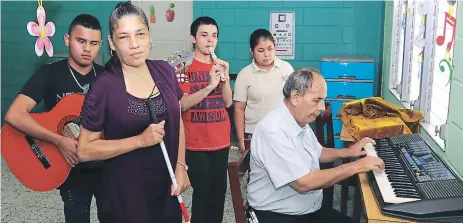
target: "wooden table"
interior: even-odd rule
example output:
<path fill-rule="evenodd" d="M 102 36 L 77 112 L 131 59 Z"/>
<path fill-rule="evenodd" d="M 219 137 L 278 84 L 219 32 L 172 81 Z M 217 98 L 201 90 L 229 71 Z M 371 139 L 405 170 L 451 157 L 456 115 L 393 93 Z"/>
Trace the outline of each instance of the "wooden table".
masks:
<path fill-rule="evenodd" d="M 366 173 L 358 175 L 363 204 L 364 209 L 365 213 L 365 218 L 367 223 L 394 223 L 398 222 L 403 223 L 418 223 L 418 221 L 413 221 L 401 218 L 388 216 L 382 214 L 371 187 L 368 181 L 368 177 Z"/>

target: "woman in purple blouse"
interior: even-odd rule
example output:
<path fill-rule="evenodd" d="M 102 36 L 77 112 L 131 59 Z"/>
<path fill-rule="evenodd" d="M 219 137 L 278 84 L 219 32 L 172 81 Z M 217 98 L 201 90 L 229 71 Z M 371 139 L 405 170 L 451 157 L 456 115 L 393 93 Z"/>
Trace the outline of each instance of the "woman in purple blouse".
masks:
<path fill-rule="evenodd" d="M 169 223 L 182 222 L 181 213 L 178 202 L 175 196 L 184 191 L 190 184 L 185 168 L 185 143 L 183 125 L 180 114 L 179 102 L 183 94 L 178 86 L 175 73 L 167 62 L 147 60 L 151 48 L 150 35 L 147 17 L 141 9 L 128 2 L 119 4 L 110 16 L 110 33 L 108 37 L 112 57 L 106 65 L 107 71 L 100 75 L 90 87 L 83 106 L 81 129 L 78 147 L 78 154 L 81 161 L 105 160 L 103 179 L 103 192 L 102 210 L 103 222 L 132 222 L 141 223 L 162 222 Z M 163 138 L 178 182 L 178 187 L 175 191 L 172 185 L 160 145 Z M 153 125 L 146 104 L 147 97 L 154 101 L 156 114 L 160 123 Z"/>

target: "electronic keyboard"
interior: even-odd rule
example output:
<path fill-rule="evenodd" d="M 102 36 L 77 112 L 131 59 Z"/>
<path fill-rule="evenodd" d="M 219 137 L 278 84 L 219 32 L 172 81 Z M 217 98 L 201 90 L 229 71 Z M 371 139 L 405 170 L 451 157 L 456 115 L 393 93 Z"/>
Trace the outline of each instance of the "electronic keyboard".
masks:
<path fill-rule="evenodd" d="M 382 159 L 385 164 L 385 169 L 380 173 L 373 171 L 367 173 L 369 181 L 382 213 L 388 215 L 424 221 L 463 222 L 463 182 L 457 176 L 430 148 L 420 134 L 410 134 L 408 135 L 399 135 L 375 140 L 377 145 L 367 144 L 364 148 L 370 156 L 376 156 Z"/>

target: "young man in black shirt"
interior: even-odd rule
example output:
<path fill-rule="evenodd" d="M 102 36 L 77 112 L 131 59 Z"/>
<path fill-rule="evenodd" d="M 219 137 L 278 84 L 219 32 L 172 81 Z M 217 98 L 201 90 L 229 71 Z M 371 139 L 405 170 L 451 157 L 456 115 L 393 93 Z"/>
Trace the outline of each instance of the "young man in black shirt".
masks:
<path fill-rule="evenodd" d="M 69 50 L 68 58 L 44 65 L 31 76 L 13 102 L 5 116 L 5 121 L 26 134 L 50 143 L 56 146 L 69 164 L 73 167 L 66 181 L 58 188 L 64 204 L 65 223 L 72 223 L 77 222 L 81 223 L 90 222 L 90 208 L 93 195 L 95 195 L 98 207 L 100 193 L 98 192 L 101 169 L 84 163 L 80 163 L 77 154 L 77 141 L 73 139 L 59 135 L 43 127 L 32 118 L 29 113 L 42 99 L 46 107 L 49 111 L 66 95 L 74 93 L 86 93 L 90 84 L 105 67 L 93 63 L 100 50 L 102 41 L 101 25 L 93 15 L 81 14 L 72 21 L 67 34 L 64 35 L 64 41 Z"/>

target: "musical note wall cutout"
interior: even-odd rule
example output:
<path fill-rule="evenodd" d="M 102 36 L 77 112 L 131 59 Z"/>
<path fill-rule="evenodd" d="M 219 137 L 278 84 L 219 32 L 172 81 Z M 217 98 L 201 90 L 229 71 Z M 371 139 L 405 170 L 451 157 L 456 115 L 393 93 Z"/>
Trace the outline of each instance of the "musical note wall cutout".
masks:
<path fill-rule="evenodd" d="M 446 65 L 449 73 L 449 77 L 448 81 L 445 86 L 446 86 L 451 82 L 453 73 L 454 67 L 453 61 L 450 55 L 451 50 L 454 43 L 455 36 L 456 30 L 456 22 L 457 22 L 455 17 L 453 17 L 454 8 L 456 3 L 456 0 L 448 0 L 449 8 L 448 12 L 445 13 L 444 26 L 443 35 L 437 37 L 436 42 L 438 46 L 442 46 L 445 42 L 447 31 L 447 22 L 452 28 L 451 40 L 447 43 L 446 51 L 445 55 L 446 54 L 445 58 L 440 61 L 439 64 L 439 68 L 441 72 L 445 72 L 446 70 Z"/>
<path fill-rule="evenodd" d="M 447 47 L 446 49 L 448 53 L 451 49 L 454 41 L 456 28 L 456 19 L 447 12 L 445 14 L 445 18 L 443 35 L 438 36 L 436 40 L 436 42 L 438 46 L 442 46 L 444 44 L 447 32 L 447 22 L 452 28 L 452 36 L 450 42 L 447 43 Z"/>
<path fill-rule="evenodd" d="M 452 78 L 454 67 L 453 61 L 449 58 L 450 59 L 442 59 L 439 63 L 439 68 L 441 72 L 445 72 L 446 69 L 445 68 L 444 64 L 447 65 L 449 72 L 449 78 L 445 86 L 447 86 L 450 82 Z"/>

